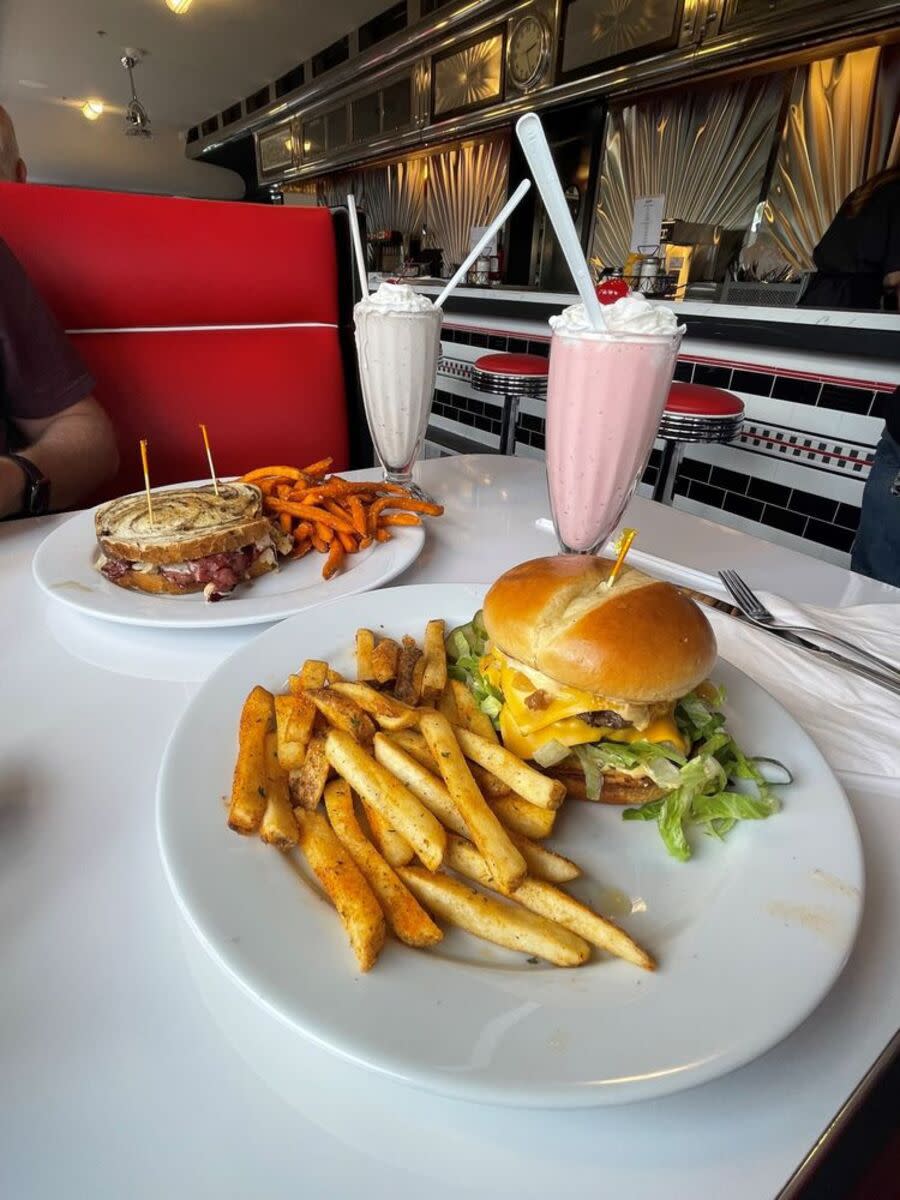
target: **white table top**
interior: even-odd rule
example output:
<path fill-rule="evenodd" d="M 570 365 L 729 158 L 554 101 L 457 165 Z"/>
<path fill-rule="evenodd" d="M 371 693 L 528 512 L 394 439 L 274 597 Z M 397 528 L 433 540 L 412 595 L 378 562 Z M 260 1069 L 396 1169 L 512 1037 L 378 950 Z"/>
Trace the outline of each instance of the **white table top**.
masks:
<path fill-rule="evenodd" d="M 857 947 L 834 991 L 801 1029 L 763 1058 L 722 1080 L 668 1099 L 616 1109 L 563 1113 L 508 1111 L 443 1100 L 376 1078 L 299 1039 L 264 1013 L 211 963 L 183 926 L 157 860 L 154 814 L 155 773 L 167 739 L 200 678 L 255 630 L 211 633 L 133 631 L 89 622 L 45 600 L 30 579 L 30 560 L 43 535 L 63 518 L 0 525 L 0 627 L 4 632 L 0 744 L 0 1195 L 17 1196 L 314 1198 L 362 1194 L 393 1199 L 613 1195 L 622 1200 L 718 1196 L 751 1200 L 777 1195 L 894 1035 L 900 1011 L 900 969 L 895 932 L 900 915 L 900 885 L 893 852 L 900 839 L 900 787 L 867 777 L 844 778 L 862 834 L 867 874 L 867 904 Z M 547 510 L 542 466 L 533 462 L 482 456 L 425 461 L 419 481 L 447 505 L 446 517 L 431 524 L 424 554 L 398 582 L 487 581 L 518 560 L 555 550 L 553 538 L 534 524 Z M 638 499 L 627 519 L 641 530 L 642 549 L 703 571 L 735 565 L 761 587 L 825 605 L 900 600 L 900 593 L 799 554 Z"/>

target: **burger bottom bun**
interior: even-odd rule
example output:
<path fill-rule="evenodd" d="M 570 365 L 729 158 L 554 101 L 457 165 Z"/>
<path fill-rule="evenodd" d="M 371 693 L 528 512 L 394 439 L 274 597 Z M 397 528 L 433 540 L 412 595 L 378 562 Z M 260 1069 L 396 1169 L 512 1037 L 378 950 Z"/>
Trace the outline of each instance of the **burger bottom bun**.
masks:
<path fill-rule="evenodd" d="M 180 586 L 171 581 L 157 571 L 148 572 L 129 570 L 119 578 L 108 581 L 122 588 L 157 595 L 169 595 L 178 596 L 202 592 L 206 583 L 192 583 L 186 586 Z M 276 564 L 258 558 L 250 567 L 246 574 L 248 579 L 256 578 L 274 569 Z"/>
<path fill-rule="evenodd" d="M 603 773 L 603 786 L 598 802 L 614 806 L 640 805 L 654 800 L 664 795 L 664 790 L 647 777 L 633 777 L 623 774 Z M 581 800 L 587 800 L 585 777 L 582 772 L 558 771 L 551 772 L 554 778 L 558 779 L 567 787 L 567 794 Z"/>

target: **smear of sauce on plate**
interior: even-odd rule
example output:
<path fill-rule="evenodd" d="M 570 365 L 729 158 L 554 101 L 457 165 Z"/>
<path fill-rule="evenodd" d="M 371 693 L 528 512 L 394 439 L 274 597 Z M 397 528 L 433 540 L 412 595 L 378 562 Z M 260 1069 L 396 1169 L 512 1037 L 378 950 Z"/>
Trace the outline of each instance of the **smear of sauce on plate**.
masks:
<path fill-rule="evenodd" d="M 816 868 L 811 873 L 814 880 L 822 884 L 830 890 L 845 896 L 858 898 L 860 895 L 860 889 L 823 870 Z"/>
<path fill-rule="evenodd" d="M 782 920 L 786 925 L 799 926 L 822 938 L 826 943 L 837 949 L 843 948 L 844 942 L 843 922 L 833 913 L 827 910 L 806 905 L 789 903 L 781 901 L 771 901 L 766 907 L 766 911 L 772 916 Z"/>
<path fill-rule="evenodd" d="M 94 589 L 76 580 L 66 580 L 50 585 L 55 590 L 65 590 L 92 593 Z"/>

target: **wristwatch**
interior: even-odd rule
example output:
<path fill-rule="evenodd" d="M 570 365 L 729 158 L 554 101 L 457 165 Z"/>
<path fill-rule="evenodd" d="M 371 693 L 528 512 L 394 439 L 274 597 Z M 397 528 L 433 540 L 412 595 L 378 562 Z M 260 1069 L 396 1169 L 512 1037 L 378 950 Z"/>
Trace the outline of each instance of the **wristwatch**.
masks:
<path fill-rule="evenodd" d="M 50 481 L 27 457 L 14 453 L 9 453 L 5 456 L 13 461 L 24 473 L 26 480 L 22 506 L 20 511 L 20 515 L 33 516 L 42 515 L 48 512 L 50 503 Z"/>

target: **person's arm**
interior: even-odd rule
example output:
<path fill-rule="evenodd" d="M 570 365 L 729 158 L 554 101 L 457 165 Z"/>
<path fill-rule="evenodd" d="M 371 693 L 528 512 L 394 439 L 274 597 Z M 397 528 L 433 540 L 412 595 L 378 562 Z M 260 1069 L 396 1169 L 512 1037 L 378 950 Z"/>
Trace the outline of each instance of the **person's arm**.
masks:
<path fill-rule="evenodd" d="M 25 444 L 17 451 L 27 458 L 51 481 L 50 504 L 53 509 L 70 508 L 116 472 L 119 458 L 114 433 L 108 417 L 93 396 L 88 396 L 54 415 L 35 419 L 16 418 L 14 423 Z M 0 518 L 21 512 L 25 487 L 23 472 L 13 460 L 0 457 Z"/>

